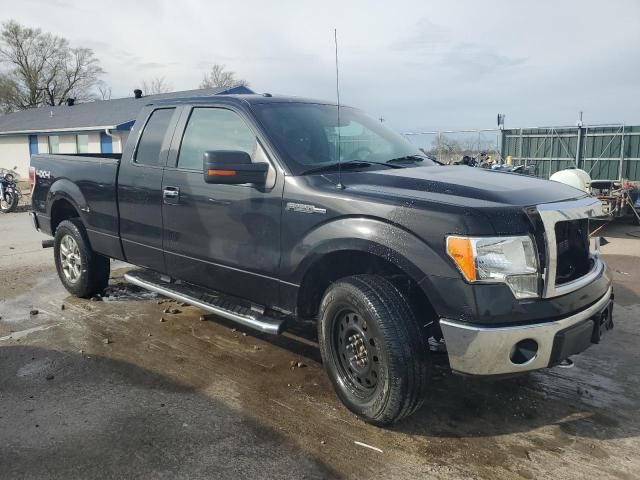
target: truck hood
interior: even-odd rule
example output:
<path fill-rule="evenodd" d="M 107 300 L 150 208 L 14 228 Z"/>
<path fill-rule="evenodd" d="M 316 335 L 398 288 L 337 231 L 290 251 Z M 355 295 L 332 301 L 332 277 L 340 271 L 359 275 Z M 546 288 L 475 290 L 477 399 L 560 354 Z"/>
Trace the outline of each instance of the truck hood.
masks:
<path fill-rule="evenodd" d="M 521 207 L 580 198 L 586 195 L 584 192 L 560 183 L 517 174 L 504 173 L 463 166 L 446 166 L 428 167 L 424 166 L 399 169 L 387 169 L 361 172 L 342 172 L 342 180 L 348 193 L 376 194 L 376 196 L 410 198 L 418 200 L 433 201 L 474 208 L 502 206 Z"/>

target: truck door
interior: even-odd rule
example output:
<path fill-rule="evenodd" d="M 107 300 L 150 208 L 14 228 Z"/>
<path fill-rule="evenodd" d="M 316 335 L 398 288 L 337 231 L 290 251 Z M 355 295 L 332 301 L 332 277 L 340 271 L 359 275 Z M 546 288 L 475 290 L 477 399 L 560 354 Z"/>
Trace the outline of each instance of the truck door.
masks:
<path fill-rule="evenodd" d="M 170 161 L 165 172 L 163 184 L 164 244 L 167 272 L 170 276 L 267 305 L 272 304 L 278 293 L 277 273 L 280 259 L 280 229 L 283 176 L 269 159 L 250 121 L 239 112 L 223 106 L 217 107 L 193 107 L 188 115 L 183 115 L 184 131 L 182 138 L 175 137 Z M 254 162 L 265 162 L 270 164 L 266 186 L 206 184 L 203 173 L 203 153 L 216 150 L 239 150 L 248 152 Z"/>
<path fill-rule="evenodd" d="M 151 111 L 141 130 L 134 128 L 130 135 L 131 139 L 122 157 L 118 182 L 118 200 L 120 220 L 120 231 L 124 254 L 127 261 L 137 265 L 147 267 L 160 272 L 165 272 L 165 263 L 162 248 L 162 179 L 172 136 L 177 120 L 179 108 L 158 108 Z"/>

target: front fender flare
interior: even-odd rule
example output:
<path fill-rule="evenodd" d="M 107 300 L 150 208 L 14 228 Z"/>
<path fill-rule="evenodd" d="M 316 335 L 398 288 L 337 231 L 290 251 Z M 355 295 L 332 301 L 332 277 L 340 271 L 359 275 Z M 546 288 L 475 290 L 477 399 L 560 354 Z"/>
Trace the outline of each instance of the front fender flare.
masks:
<path fill-rule="evenodd" d="M 283 254 L 282 277 L 287 282 L 300 285 L 305 274 L 315 261 L 328 253 L 353 250 L 371 253 L 390 262 L 402 270 L 418 283 L 422 282 L 428 274 L 446 277 L 457 276 L 457 271 L 430 246 L 412 233 L 394 224 L 367 217 L 349 217 L 335 220 L 322 224 L 307 234 L 288 252 Z"/>

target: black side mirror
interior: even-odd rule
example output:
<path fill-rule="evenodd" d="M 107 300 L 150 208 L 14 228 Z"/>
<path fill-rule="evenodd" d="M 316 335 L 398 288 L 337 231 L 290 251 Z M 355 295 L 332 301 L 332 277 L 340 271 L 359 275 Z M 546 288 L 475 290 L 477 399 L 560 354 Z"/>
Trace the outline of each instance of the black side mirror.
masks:
<path fill-rule="evenodd" d="M 219 184 L 246 184 L 265 185 L 267 174 L 269 166 L 267 163 L 252 163 L 249 154 L 243 151 L 219 150 L 221 151 L 208 151 L 203 154 L 203 167 L 204 179 L 206 183 Z"/>

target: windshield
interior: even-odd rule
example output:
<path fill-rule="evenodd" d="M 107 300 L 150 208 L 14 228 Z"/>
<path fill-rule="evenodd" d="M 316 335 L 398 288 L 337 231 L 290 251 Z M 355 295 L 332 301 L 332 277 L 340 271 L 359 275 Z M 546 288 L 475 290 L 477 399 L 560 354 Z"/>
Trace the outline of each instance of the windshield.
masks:
<path fill-rule="evenodd" d="M 296 103 L 267 103 L 254 106 L 258 118 L 294 174 L 298 175 L 325 166 L 342 162 L 365 161 L 373 164 L 384 163 L 390 160 L 419 156 L 425 159 L 418 164 L 431 166 L 436 164 L 424 156 L 421 151 L 399 135 L 386 128 L 380 122 L 370 118 L 358 110 L 348 107 L 340 107 L 340 125 L 338 125 L 337 106 L 331 105 Z"/>

